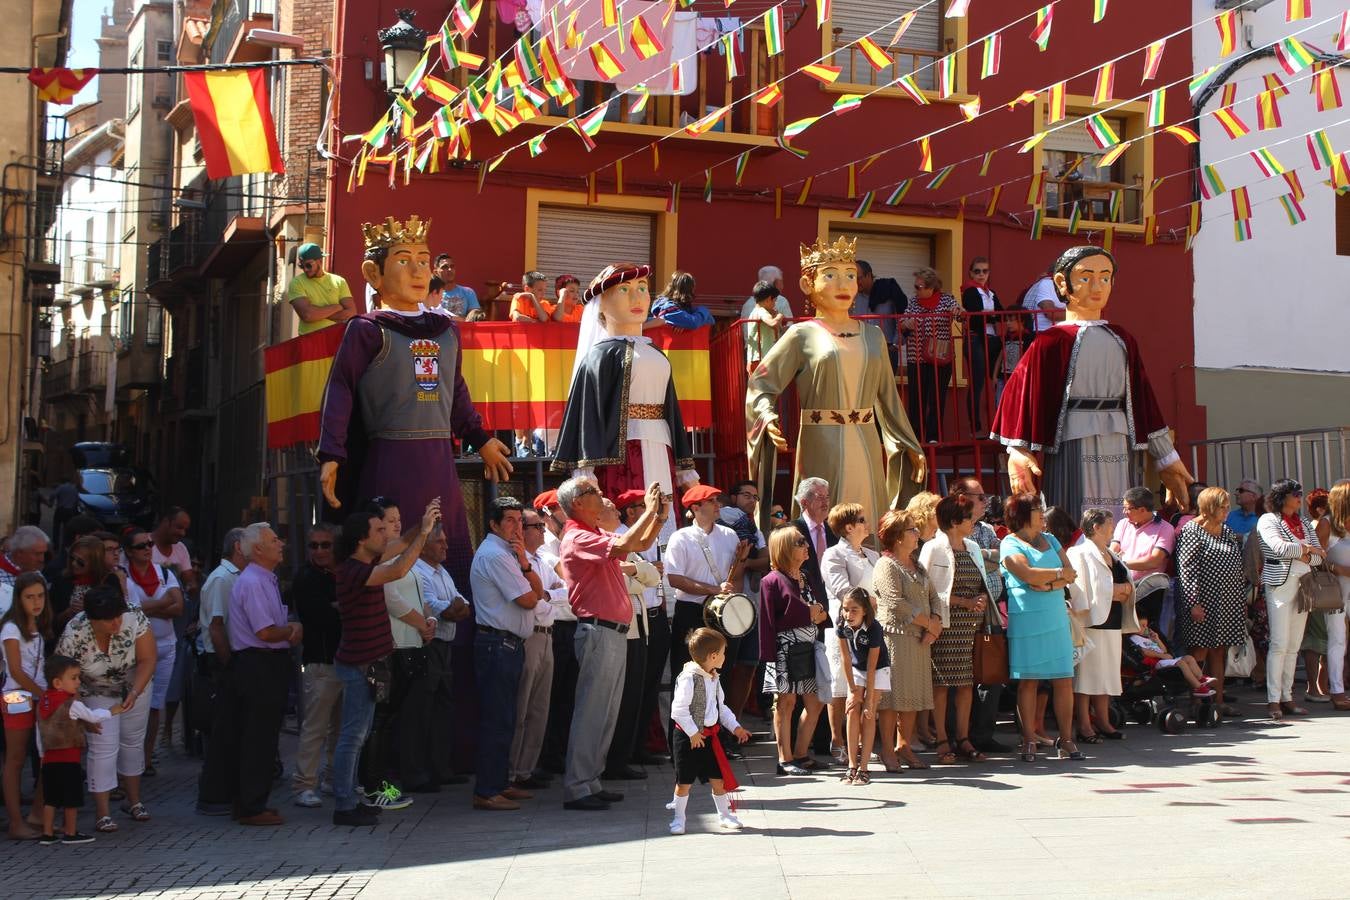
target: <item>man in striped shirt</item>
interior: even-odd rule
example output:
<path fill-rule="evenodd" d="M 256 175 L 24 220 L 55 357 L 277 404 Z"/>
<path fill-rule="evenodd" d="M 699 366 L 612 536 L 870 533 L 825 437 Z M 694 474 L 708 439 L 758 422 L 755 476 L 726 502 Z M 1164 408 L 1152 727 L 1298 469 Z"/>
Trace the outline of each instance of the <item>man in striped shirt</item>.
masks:
<path fill-rule="evenodd" d="M 334 657 L 335 670 L 343 689 L 341 728 L 334 759 L 335 825 L 366 826 L 378 822 L 378 807 L 360 803 L 355 784 L 356 770 L 362 746 L 372 725 L 375 702 L 367 680 L 372 665 L 392 655 L 394 646 L 383 586 L 406 575 L 418 559 L 429 532 L 440 517 L 440 498 L 429 501 L 418 531 L 404 547 L 400 537 L 388 535 L 382 516 L 368 509 L 349 515 L 343 525 L 342 540 L 344 561 L 337 569 L 337 601 L 342 624 L 341 638 Z M 393 551 L 398 556 L 384 564 Z"/>

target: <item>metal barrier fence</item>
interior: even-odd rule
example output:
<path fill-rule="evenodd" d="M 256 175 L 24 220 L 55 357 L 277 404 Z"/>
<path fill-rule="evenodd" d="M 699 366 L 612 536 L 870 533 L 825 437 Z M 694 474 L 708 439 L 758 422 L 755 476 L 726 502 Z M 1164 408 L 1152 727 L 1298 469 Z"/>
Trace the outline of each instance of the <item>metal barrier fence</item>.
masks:
<path fill-rule="evenodd" d="M 1264 486 L 1282 478 L 1295 478 L 1308 489 L 1330 486 L 1339 480 L 1350 477 L 1350 426 L 1331 426 L 1326 428 L 1253 435 L 1234 436 L 1193 442 L 1190 446 L 1192 472 L 1203 473 L 1206 483 L 1232 488 L 1243 480 L 1252 480 Z"/>

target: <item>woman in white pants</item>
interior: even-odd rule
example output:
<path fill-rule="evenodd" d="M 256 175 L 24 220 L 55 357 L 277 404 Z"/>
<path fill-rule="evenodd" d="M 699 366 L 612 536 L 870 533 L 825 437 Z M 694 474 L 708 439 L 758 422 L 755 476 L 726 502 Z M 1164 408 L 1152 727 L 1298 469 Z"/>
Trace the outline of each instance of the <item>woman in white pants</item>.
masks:
<path fill-rule="evenodd" d="M 1345 607 L 1339 612 L 1328 612 L 1326 616 L 1328 635 L 1327 663 L 1332 703 L 1335 709 L 1343 711 L 1350 710 L 1350 699 L 1345 692 L 1344 675 L 1347 640 L 1347 617 L 1350 613 L 1350 481 L 1341 481 L 1331 489 L 1328 499 L 1328 511 L 1319 524 L 1319 540 L 1321 536 L 1321 525 L 1329 525 L 1329 533 L 1325 543 L 1329 567 L 1338 576 Z"/>
<path fill-rule="evenodd" d="M 845 750 L 845 702 L 849 694 L 846 676 L 843 669 L 844 661 L 834 627 L 840 621 L 842 598 L 854 588 L 862 587 L 871 590 L 873 569 L 879 557 L 876 551 L 863 545 L 873 532 L 866 521 L 864 508 L 859 503 L 839 503 L 830 510 L 827 521 L 830 530 L 841 538 L 820 556 L 820 569 L 828 594 L 828 618 L 824 644 L 831 675 L 829 688 L 820 699 L 829 699 L 828 713 L 832 735 L 832 754 L 842 761 L 848 759 Z"/>
<path fill-rule="evenodd" d="M 1284 714 L 1305 715 L 1307 710 L 1293 702 L 1292 688 L 1296 664 L 1308 613 L 1297 611 L 1295 600 L 1300 579 L 1321 559 L 1322 550 L 1312 523 L 1301 513 L 1303 490 L 1298 481 L 1283 478 L 1273 484 L 1265 499 L 1267 512 L 1259 518 L 1256 529 L 1264 551 L 1262 575 L 1269 621 L 1269 644 L 1266 667 L 1268 709 L 1272 719 L 1280 719 Z"/>
<path fill-rule="evenodd" d="M 56 647 L 56 654 L 75 660 L 81 666 L 80 700 L 92 709 L 111 709 L 119 704 L 123 710 L 102 723 L 101 732 L 87 734 L 88 789 L 94 795 L 97 817 L 96 830 L 105 833 L 116 831 L 118 827 L 109 814 L 109 794 L 121 777 L 127 796 L 122 811 L 137 821 L 148 821 L 149 815 L 140 799 L 140 784 L 145 762 L 144 744 L 150 705 L 147 693 L 156 665 L 155 640 L 145 615 L 137 608 L 128 607 L 119 584 L 111 581 L 86 593 L 84 610 L 71 620 Z"/>
<path fill-rule="evenodd" d="M 164 708 L 173 675 L 177 644 L 174 621 L 184 610 L 184 599 L 180 585 L 172 570 L 166 566 L 153 564 L 152 557 L 154 545 L 150 534 L 145 532 L 130 532 L 124 538 L 124 551 L 127 564 L 127 605 L 141 610 L 147 618 L 154 637 L 157 663 L 148 700 L 148 719 L 145 749 L 147 776 L 156 774 L 150 761 L 156 735 L 160 725 L 160 711 Z"/>

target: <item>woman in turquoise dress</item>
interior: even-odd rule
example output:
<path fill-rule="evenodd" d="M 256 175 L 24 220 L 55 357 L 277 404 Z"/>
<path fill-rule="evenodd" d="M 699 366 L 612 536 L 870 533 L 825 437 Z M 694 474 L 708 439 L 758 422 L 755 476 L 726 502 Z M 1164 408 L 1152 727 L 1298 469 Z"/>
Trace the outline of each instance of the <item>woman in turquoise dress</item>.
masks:
<path fill-rule="evenodd" d="M 1005 524 L 1010 532 L 1000 545 L 1001 566 L 1007 587 L 1008 639 L 1010 677 L 1018 682 L 1018 716 L 1023 739 L 1022 758 L 1029 763 L 1035 761 L 1037 745 L 1034 727 L 1037 692 L 1042 679 L 1050 682 L 1056 722 L 1060 736 L 1054 743 L 1060 759 L 1084 759 L 1073 739 L 1073 646 L 1064 588 L 1075 581 L 1076 575 L 1056 537 L 1044 532 L 1044 512 L 1039 497 L 1033 494 L 1019 494 L 1009 497 L 1005 506 Z"/>

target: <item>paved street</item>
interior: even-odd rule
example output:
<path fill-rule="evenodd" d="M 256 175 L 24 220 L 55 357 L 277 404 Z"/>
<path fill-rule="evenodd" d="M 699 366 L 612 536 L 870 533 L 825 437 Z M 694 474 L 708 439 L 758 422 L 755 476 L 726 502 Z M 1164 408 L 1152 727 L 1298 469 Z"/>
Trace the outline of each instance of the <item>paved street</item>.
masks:
<path fill-rule="evenodd" d="M 466 786 L 425 797 L 375 829 L 333 828 L 325 810 L 297 810 L 281 788 L 276 794 L 287 825 L 253 831 L 191 813 L 197 763 L 174 755 L 163 758 L 145 798 L 156 820 L 141 826 L 121 817 L 121 831 L 82 848 L 9 844 L 0 878 L 0 896 L 7 898 L 146 896 L 208 900 L 245 897 L 345 898 L 605 896 L 791 898 L 937 896 L 1123 896 L 1149 892 L 1161 896 L 1345 897 L 1350 780 L 1350 716 L 1333 714 L 1322 704 L 1311 718 L 1277 724 L 1254 719 L 1175 737 L 1132 725 L 1126 741 L 1087 748 L 1089 762 L 1039 761 L 1034 767 L 1011 759 L 877 777 L 869 787 L 846 787 L 832 778 L 776 779 L 768 741 L 750 747 L 741 835 L 710 832 L 716 820 L 706 787 L 694 789 L 688 835 L 674 839 L 666 831 L 671 768 L 652 770 L 652 780 L 625 785 L 629 797 L 610 813 L 565 812 L 555 787 L 517 813 L 472 812 Z M 1254 716 L 1261 710 L 1256 691 L 1237 695 Z"/>

